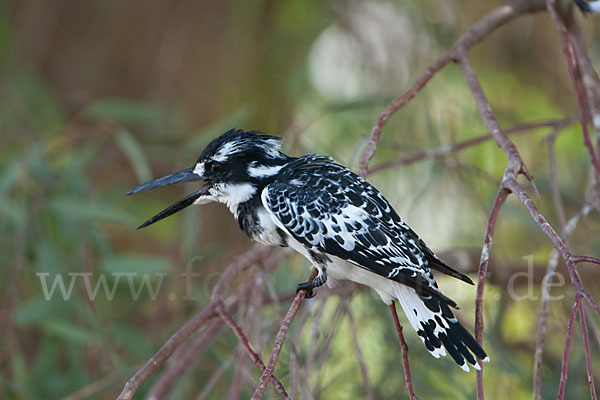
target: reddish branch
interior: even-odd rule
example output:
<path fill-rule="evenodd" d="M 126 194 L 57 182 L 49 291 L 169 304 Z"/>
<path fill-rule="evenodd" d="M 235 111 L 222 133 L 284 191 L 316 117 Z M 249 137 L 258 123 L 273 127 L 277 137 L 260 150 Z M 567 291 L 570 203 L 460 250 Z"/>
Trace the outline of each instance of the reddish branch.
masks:
<path fill-rule="evenodd" d="M 588 128 L 589 120 L 588 108 L 586 102 L 586 98 L 580 72 L 576 61 L 573 45 L 569 39 L 568 30 L 565 23 L 567 17 L 572 19 L 572 15 L 568 15 L 564 11 L 560 16 L 555 0 L 547 0 L 547 8 L 557 26 L 563 45 L 563 51 L 567 60 L 570 77 L 574 87 L 579 110 L 583 135 L 584 143 L 588 151 L 591 162 L 595 170 L 597 177 L 600 177 L 600 162 L 592 144 Z"/>
<path fill-rule="evenodd" d="M 550 297 L 550 287 L 551 279 L 558 265 L 560 255 L 556 249 L 553 249 L 551 253 L 544 279 L 542 289 L 542 298 L 538 322 L 538 328 L 534 358 L 534 400 L 539 400 L 541 397 L 541 380 L 543 356 L 543 348 L 545 340 L 547 328 L 547 319 L 549 315 Z M 576 228 L 580 219 L 585 216 L 591 211 L 591 207 L 586 204 L 579 212 L 569 219 L 569 220 L 564 226 L 562 236 L 566 241 L 569 238 Z"/>
<path fill-rule="evenodd" d="M 550 281 L 549 277 L 553 275 L 558 265 L 559 257 L 558 251 L 554 248 L 550 255 L 550 257 L 545 276 L 545 284 L 542 288 L 542 298 L 539 316 L 538 319 L 538 327 L 535 350 L 534 352 L 533 391 L 534 392 L 533 399 L 538 400 L 541 398 L 541 389 L 543 354 L 543 348 L 545 341 L 547 329 L 547 320 L 549 315 L 550 297 Z"/>
<path fill-rule="evenodd" d="M 564 349 L 563 354 L 563 358 L 561 368 L 561 373 L 559 383 L 559 387 L 557 396 L 557 400 L 563 400 L 566 386 L 569 354 L 572 338 L 574 325 L 574 321 L 578 310 L 581 304 L 580 303 L 581 298 L 579 293 L 577 293 L 574 301 L 568 322 Z"/>
<path fill-rule="evenodd" d="M 234 332 L 252 360 L 260 370 L 264 373 L 265 367 L 264 363 L 258 354 L 254 349 L 240 327 L 229 316 L 223 309 L 223 307 L 218 307 L 218 313 L 225 322 Z M 288 399 L 289 397 L 281 381 L 272 375 L 270 379 L 278 393 L 280 394 L 283 399 Z"/>
<path fill-rule="evenodd" d="M 408 355 L 408 347 L 406 343 L 405 339 L 403 335 L 403 328 L 399 321 L 394 301 L 390 305 L 390 309 L 393 317 L 394 323 L 399 340 L 401 345 L 401 349 L 405 379 L 405 384 L 411 400 L 416 400 L 418 399 L 414 391 L 410 369 Z"/>
<path fill-rule="evenodd" d="M 484 324 L 483 317 L 483 302 L 485 282 L 487 277 L 487 273 L 489 262 L 489 257 L 497 218 L 500 210 L 507 198 L 509 193 L 507 190 L 501 187 L 496 197 L 488 222 L 486 234 L 481 254 L 478 276 L 476 300 L 475 335 L 477 341 L 480 345 L 482 344 Z M 483 364 L 479 362 L 481 369 L 476 371 L 477 389 L 477 398 L 483 398 L 484 389 L 483 386 Z"/>
<path fill-rule="evenodd" d="M 307 294 L 306 290 L 301 290 L 296 295 L 280 326 L 279 330 L 276 336 L 271 356 L 267 365 L 261 377 L 258 385 L 252 397 L 252 400 L 258 400 L 262 398 L 266 389 L 267 384 L 271 379 L 281 351 L 285 337 L 295 315 Z M 308 281 L 313 280 L 317 275 L 318 271 L 313 270 L 310 275 Z"/>
<path fill-rule="evenodd" d="M 579 310 L 583 334 L 589 385 L 591 396 L 595 399 L 595 392 L 586 323 L 581 298 L 585 299 L 596 313 L 600 315 L 600 307 L 583 286 L 575 264 L 581 262 L 600 263 L 600 259 L 586 256 L 573 256 L 565 244 L 539 211 L 529 196 L 517 182 L 518 175 L 522 174 L 533 184 L 532 179 L 516 147 L 499 125 L 486 98 L 475 71 L 467 55 L 469 50 L 496 29 L 520 15 L 541 11 L 547 7 L 559 29 L 577 98 L 585 145 L 596 174 L 600 177 L 600 162 L 591 142 L 588 129 L 589 116 L 586 110 L 586 94 L 588 99 L 594 97 L 586 92 L 578 68 L 578 59 L 573 45 L 569 40 L 570 31 L 554 6 L 555 0 L 515 0 L 510 3 L 503 5 L 484 17 L 463 34 L 452 47 L 430 65 L 411 87 L 387 106 L 377 119 L 359 163 L 359 174 L 364 177 L 367 173 L 369 163 L 375 153 L 378 141 L 385 125 L 395 112 L 418 94 L 435 74 L 451 62 L 458 62 L 461 66 L 468 86 L 489 134 L 463 142 L 416 154 L 401 160 L 374 167 L 378 170 L 394 165 L 405 164 L 428 157 L 434 157 L 461 150 L 492 137 L 503 150 L 508 159 L 501 185 L 490 215 L 480 260 L 477 291 L 475 332 L 478 343 L 482 342 L 483 322 L 483 298 L 493 234 L 499 211 L 510 193 L 515 194 L 541 230 L 546 234 L 566 263 L 575 292 L 575 302 L 568 322 L 558 398 L 562 400 L 566 384 L 569 352 L 575 316 Z M 239 297 L 233 296 L 224 302 L 224 291 L 242 270 L 261 258 L 265 252 L 264 248 L 257 246 L 239 258 L 226 269 L 215 287 L 210 305 L 198 314 L 171 337 L 165 344 L 127 383 L 118 399 L 131 399 L 141 383 L 161 366 L 176 350 L 209 321 L 219 316 L 229 325 L 253 360 L 263 372 L 252 398 L 256 400 L 263 396 L 268 382 L 273 382 L 282 397 L 287 396 L 282 384 L 273 375 L 287 331 L 306 294 L 303 290 L 297 293 L 281 324 L 275 339 L 272 353 L 266 368 L 242 331 L 228 315 L 237 305 Z M 411 399 L 415 399 L 407 353 L 407 348 L 395 308 L 392 303 L 394 322 L 401 346 L 406 385 Z M 177 361 L 176 366 L 166 372 L 165 382 L 171 382 L 181 369 L 180 364 L 187 360 L 183 357 Z M 483 399 L 483 371 L 477 371 L 477 398 Z M 586 70 L 586 76 L 592 74 L 597 77 L 589 65 L 579 62 Z M 576 50 L 582 59 L 588 56 L 580 45 Z M 521 129 L 532 129 L 537 126 L 529 126 Z M 310 279 L 317 275 L 315 270 Z"/>
<path fill-rule="evenodd" d="M 431 149 L 409 155 L 400 159 L 382 163 L 373 167 L 368 170 L 368 176 L 382 170 L 397 166 L 411 164 L 421 160 L 444 156 L 452 153 L 456 153 L 484 142 L 494 137 L 489 133 L 459 142 L 441 146 Z M 551 127 L 563 129 L 567 126 L 576 121 L 577 119 L 573 117 L 567 117 L 562 119 L 527 123 L 520 124 L 508 129 L 504 130 L 504 134 L 517 134 L 532 131 L 538 129 Z"/>
<path fill-rule="evenodd" d="M 582 263 L 580 262 L 599 264 L 600 266 L 600 258 L 593 257 L 589 256 L 573 256 L 572 259 L 573 263 L 577 264 L 578 263 Z"/>
<path fill-rule="evenodd" d="M 562 132 L 567 125 L 557 125 L 552 132 L 541 141 L 546 142 L 548 147 L 548 154 L 552 195 L 555 208 L 561 227 L 564 229 L 566 222 L 566 216 L 560 192 L 558 181 L 558 174 L 556 165 L 555 144 L 556 139 L 559 133 Z"/>
<path fill-rule="evenodd" d="M 196 337 L 192 338 L 185 348 L 180 349 L 173 357 L 170 361 L 167 369 L 153 385 L 146 397 L 147 400 L 151 400 L 164 398 L 169 391 L 180 377 L 198 360 L 199 355 L 211 341 L 215 339 L 215 336 L 222 327 L 222 322 L 216 318 L 208 324 Z"/>
<path fill-rule="evenodd" d="M 591 357 L 590 350 L 588 333 L 584 305 L 580 303 L 579 310 L 580 322 L 584 344 L 586 364 L 587 379 L 590 391 L 590 396 L 591 400 L 597 400 L 597 396 L 595 388 L 594 378 L 593 374 Z"/>
<path fill-rule="evenodd" d="M 217 314 L 214 306 L 210 306 L 198 314 L 175 333 L 161 348 L 158 352 L 149 359 L 146 363 L 127 383 L 117 400 L 128 400 L 132 398 L 140 384 L 146 380 L 151 375 L 172 355 L 174 351 L 186 341 L 194 333 L 209 321 L 217 316 Z"/>
<path fill-rule="evenodd" d="M 174 334 L 171 337 L 146 363 L 126 384 L 119 396 L 117 400 L 127 400 L 131 399 L 141 384 L 151 375 L 185 342 L 196 332 L 208 322 L 218 316 L 217 308 L 224 294 L 226 287 L 228 287 L 232 279 L 236 276 L 244 269 L 263 256 L 266 251 L 264 247 L 256 245 L 250 250 L 236 259 L 233 263 L 228 266 L 216 285 L 213 291 L 213 299 L 208 307 L 197 314 Z M 227 306 L 228 313 L 237 305 L 235 299 Z"/>
<path fill-rule="evenodd" d="M 467 53 L 470 48 L 493 30 L 520 14 L 542 10 L 546 5 L 546 1 L 514 1 L 508 5 L 499 8 L 484 18 L 462 35 L 455 45 L 434 62 L 419 78 L 413 86 L 390 104 L 381 114 L 372 130 L 370 139 L 360 160 L 360 174 L 365 175 L 368 170 L 368 164 L 373 156 L 384 125 L 395 112 L 418 94 L 419 92 L 436 73 L 451 61 L 455 61 L 460 64 L 472 95 L 481 115 L 483 121 L 490 134 L 506 154 L 508 161 L 500 190 L 491 213 L 481 257 L 477 298 L 476 325 L 476 336 L 480 342 L 483 327 L 482 312 L 483 292 L 492 237 L 498 212 L 510 192 L 515 193 L 539 227 L 550 239 L 567 264 L 570 277 L 578 297 L 583 296 L 596 312 L 600 314 L 600 308 L 588 292 L 584 289 L 575 266 L 575 260 L 582 261 L 584 259 L 573 257 L 569 250 L 539 211 L 527 194 L 517 182 L 517 176 L 522 173 L 533 184 L 532 177 L 529 173 L 516 147 L 501 129 L 487 100 Z M 584 139 L 594 166 L 600 176 L 600 169 L 587 132 L 587 117 L 580 78 L 575 73 L 575 66 L 572 48 L 565 42 L 566 53 L 580 106 L 581 122 L 584 127 Z M 481 370 L 477 375 L 477 399 L 484 399 Z M 554 8 L 547 6 L 554 17 L 558 21 Z M 564 363 L 568 363 L 568 351 L 566 351 Z M 560 24 L 559 29 L 565 28 Z"/>
<path fill-rule="evenodd" d="M 383 128 L 391 117 L 395 113 L 418 94 L 435 74 L 451 62 L 456 60 L 473 46 L 481 41 L 496 29 L 520 15 L 545 10 L 545 0 L 517 0 L 498 8 L 480 20 L 469 29 L 465 31 L 452 47 L 430 65 L 411 87 L 387 106 L 378 118 L 371 132 L 370 138 L 359 162 L 359 175 L 363 176 L 367 174 L 369 162 L 374 156 Z"/>

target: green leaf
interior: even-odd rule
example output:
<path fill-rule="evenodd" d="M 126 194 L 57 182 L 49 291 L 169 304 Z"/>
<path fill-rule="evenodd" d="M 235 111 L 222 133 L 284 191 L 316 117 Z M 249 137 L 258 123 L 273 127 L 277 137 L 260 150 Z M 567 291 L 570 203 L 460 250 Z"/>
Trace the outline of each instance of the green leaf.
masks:
<path fill-rule="evenodd" d="M 144 182 L 150 180 L 152 176 L 148 161 L 142 149 L 137 141 L 127 130 L 120 129 L 115 138 L 118 145 L 128 158 L 134 169 L 137 177 L 140 182 Z"/>

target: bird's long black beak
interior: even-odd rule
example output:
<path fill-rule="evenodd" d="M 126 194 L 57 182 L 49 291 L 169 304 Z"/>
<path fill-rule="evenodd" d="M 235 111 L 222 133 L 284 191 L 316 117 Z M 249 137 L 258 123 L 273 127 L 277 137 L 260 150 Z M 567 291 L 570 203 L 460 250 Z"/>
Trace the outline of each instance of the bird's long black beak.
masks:
<path fill-rule="evenodd" d="M 176 183 L 203 180 L 203 178 L 197 174 L 193 172 L 193 168 L 189 168 L 184 170 L 147 182 L 128 191 L 126 194 L 129 195 L 148 190 Z M 208 192 L 209 187 L 205 186 L 199 190 L 187 196 L 178 202 L 170 206 L 154 216 L 136 228 L 140 229 L 155 223 L 187 207 L 192 204 L 200 197 Z"/>
<path fill-rule="evenodd" d="M 150 190 L 155 188 L 173 184 L 181 182 L 188 182 L 201 180 L 203 178 L 193 172 L 193 168 L 189 168 L 160 178 L 147 182 L 132 189 L 125 193 L 129 195 L 143 191 Z"/>

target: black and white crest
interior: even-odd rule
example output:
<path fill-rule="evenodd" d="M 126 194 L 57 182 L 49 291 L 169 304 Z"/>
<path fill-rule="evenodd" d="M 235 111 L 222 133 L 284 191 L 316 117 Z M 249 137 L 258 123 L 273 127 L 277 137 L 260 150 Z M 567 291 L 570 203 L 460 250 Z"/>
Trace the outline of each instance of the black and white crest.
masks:
<path fill-rule="evenodd" d="M 215 202 L 226 204 L 243 230 L 251 239 L 267 245 L 290 246 L 309 260 L 320 272 L 313 281 L 298 284 L 298 290 L 307 290 L 308 294 L 325 283 L 332 284 L 339 279 L 347 279 L 372 287 L 386 304 L 398 300 L 411 324 L 431 354 L 438 357 L 448 354 L 467 372 L 470 365 L 480 369 L 477 359 L 488 360 L 484 350 L 458 321 L 452 311 L 458 305 L 440 291 L 431 270 L 436 270 L 472 284 L 469 278 L 442 262 L 399 216 L 380 192 L 363 179 L 326 156 L 311 155 L 294 158 L 281 153 L 281 139 L 256 132 L 230 130 L 212 141 L 202 153 L 193 167 L 144 184 L 128 192 L 133 193 L 181 181 L 203 180 L 206 186 L 148 220 L 142 227 L 156 222 L 192 204 Z"/>
<path fill-rule="evenodd" d="M 255 157 L 264 157 L 268 159 L 279 159 L 283 156 L 280 151 L 283 142 L 283 138 L 262 134 L 257 131 L 247 131 L 236 129 L 232 129 L 212 141 L 208 145 L 199 156 L 197 162 L 208 161 L 223 163 L 233 158 L 242 158 L 241 156 L 246 155 L 250 158 Z M 254 161 L 254 158 L 248 161 Z"/>

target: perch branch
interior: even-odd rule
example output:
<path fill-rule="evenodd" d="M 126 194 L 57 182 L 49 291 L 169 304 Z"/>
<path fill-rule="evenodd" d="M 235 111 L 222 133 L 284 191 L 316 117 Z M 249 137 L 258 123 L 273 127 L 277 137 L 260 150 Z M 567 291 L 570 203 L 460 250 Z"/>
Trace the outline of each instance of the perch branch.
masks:
<path fill-rule="evenodd" d="M 408 347 L 406 343 L 405 339 L 403 335 L 403 328 L 399 321 L 394 301 L 390 305 L 390 310 L 392 314 L 396 330 L 401 347 L 404 373 L 406 387 L 409 394 L 410 400 L 419 400 L 415 394 L 412 381 L 412 377 L 410 371 L 409 361 L 408 356 Z"/>
<path fill-rule="evenodd" d="M 282 322 L 279 330 L 276 336 L 271 356 L 267 365 L 261 377 L 258 385 L 252 397 L 252 400 L 258 400 L 262 398 L 266 389 L 267 384 L 271 379 L 281 351 L 285 337 L 295 315 L 307 294 L 306 290 L 300 290 L 296 295 L 291 305 Z M 308 281 L 314 280 L 318 272 L 314 269 L 309 276 Z"/>

